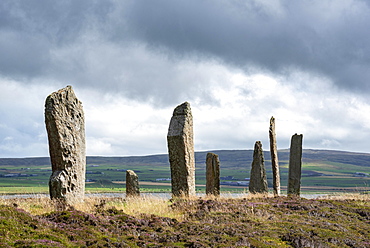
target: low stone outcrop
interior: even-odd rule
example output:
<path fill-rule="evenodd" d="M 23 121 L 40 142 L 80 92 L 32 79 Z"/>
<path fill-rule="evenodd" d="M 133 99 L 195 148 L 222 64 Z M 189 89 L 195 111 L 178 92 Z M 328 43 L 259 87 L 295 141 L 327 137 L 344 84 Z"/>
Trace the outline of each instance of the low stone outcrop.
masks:
<path fill-rule="evenodd" d="M 139 182 L 137 174 L 133 171 L 131 170 L 127 170 L 126 173 L 126 196 L 129 197 L 135 197 L 140 196 Z"/>

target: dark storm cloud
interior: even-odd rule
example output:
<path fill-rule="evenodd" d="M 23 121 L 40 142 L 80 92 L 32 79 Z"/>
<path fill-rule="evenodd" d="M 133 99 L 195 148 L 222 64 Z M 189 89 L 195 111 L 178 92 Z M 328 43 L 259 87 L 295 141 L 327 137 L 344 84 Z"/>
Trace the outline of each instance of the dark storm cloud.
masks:
<path fill-rule="evenodd" d="M 180 1 L 56 1 L 4 1 L 0 2 L 0 72 L 2 76 L 14 78 L 33 78 L 42 77 L 88 87 L 96 87 L 113 92 L 123 92 L 126 96 L 144 100 L 175 102 L 183 95 L 189 97 L 200 91 L 205 98 L 213 98 L 200 90 L 203 84 L 208 86 L 207 78 L 202 83 L 180 75 L 188 75 L 191 70 L 184 72 L 182 66 L 176 66 L 185 60 L 200 62 L 212 60 L 241 68 L 247 72 L 251 68 L 258 68 L 264 71 L 283 75 L 294 69 L 311 72 L 330 78 L 336 84 L 349 89 L 369 90 L 370 68 L 370 34 L 367 27 L 370 22 L 370 11 L 368 3 L 360 0 L 346 1 L 246 1 L 239 0 L 225 1 L 196 0 Z"/>
<path fill-rule="evenodd" d="M 62 45 L 77 39 L 86 29 L 98 23 L 104 26 L 107 13 L 111 12 L 113 7 L 109 1 L 78 1 L 66 0 L 53 2 L 45 0 L 16 1 L 8 0 L 3 0 L 0 5 L 0 30 L 11 30 L 25 34 L 31 34 L 39 37 L 43 37 L 49 40 L 50 44 L 57 45 Z"/>
<path fill-rule="evenodd" d="M 100 4 L 95 4 L 93 9 L 89 9 L 90 7 L 89 1 L 59 1 L 55 2 L 49 1 L 9 1 L 5 0 L 0 2 L 0 71 L 1 75 L 13 78 L 32 78 L 42 76 L 49 71 L 52 64 L 52 56 L 49 52 L 57 47 L 72 45 L 83 33 L 89 25 L 91 19 L 97 20 L 103 17 L 102 13 L 105 8 L 101 8 Z"/>
<path fill-rule="evenodd" d="M 44 49 L 45 45 L 48 45 L 45 40 L 32 37 L 32 36 L 23 34 L 21 35 L 15 32 L 8 32 L 4 31 L 0 33 L 0 44 L 1 50 L 0 69 L 0 73 L 4 75 L 16 77 L 33 77 L 42 74 L 42 69 L 48 62 L 48 56 Z"/>
<path fill-rule="evenodd" d="M 322 74 L 330 78 L 339 85 L 350 88 L 369 89 L 370 69 L 370 34 L 367 26 L 370 21 L 370 11 L 368 3 L 363 1 L 242 1 L 152 1 L 148 2 L 136 1 L 132 8 L 128 19 L 141 38 L 154 46 L 163 46 L 181 54 L 191 52 L 220 57 L 226 62 L 243 67 L 254 65 L 279 73 L 290 67 Z"/>

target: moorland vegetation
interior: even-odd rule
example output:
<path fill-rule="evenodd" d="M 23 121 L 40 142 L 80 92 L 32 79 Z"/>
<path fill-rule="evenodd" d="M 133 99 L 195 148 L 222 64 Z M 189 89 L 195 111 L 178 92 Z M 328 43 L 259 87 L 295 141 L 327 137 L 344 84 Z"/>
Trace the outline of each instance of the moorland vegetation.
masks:
<path fill-rule="evenodd" d="M 133 198 L 89 197 L 84 202 L 71 206 L 63 206 L 43 195 L 25 199 L 18 198 L 0 199 L 0 247 L 370 247 L 370 194 L 343 194 L 319 199 L 291 198 L 283 196 L 275 197 L 264 195 L 246 195 L 238 198 L 224 197 L 218 198 L 210 197 L 183 199 L 184 198 L 168 199 L 152 196 Z"/>
<path fill-rule="evenodd" d="M 370 154 L 357 154 L 334 151 L 303 150 L 302 193 L 343 191 L 348 193 L 322 197 L 318 199 L 308 199 L 297 197 L 254 195 L 243 194 L 238 197 L 205 197 L 168 199 L 153 195 L 145 195 L 135 198 L 100 196 L 87 196 L 85 201 L 71 206 L 52 200 L 45 195 L 33 195 L 29 198 L 0 198 L 0 247 L 370 247 L 370 202 L 368 168 L 370 164 Z M 153 156 L 118 158 L 88 157 L 87 178 L 94 179 L 86 184 L 86 192 L 124 192 L 126 188 L 123 181 L 126 169 L 132 169 L 136 171 L 142 184 L 141 190 L 147 192 L 170 192 L 170 183 L 157 183 L 156 178 L 168 178 L 170 174 L 167 155 L 155 155 Z M 48 193 L 47 182 L 51 172 L 49 158 L 26 158 L 24 159 L 0 159 L 2 179 L 0 185 L 1 193 Z M 217 151 L 221 161 L 221 177 L 239 180 L 249 176 L 251 160 L 249 154 L 253 151 Z M 205 181 L 205 152 L 196 154 L 196 179 L 198 192 L 202 192 Z M 287 179 L 288 151 L 281 150 L 279 154 L 282 179 L 282 185 L 286 185 Z M 223 187 L 222 192 L 246 192 L 246 187 Z M 7 174 L 17 174 L 17 177 L 6 177 Z M 267 170 L 270 181 L 272 172 Z M 356 177 L 357 172 L 366 176 Z M 269 169 L 269 160 L 265 166 Z M 347 192 L 358 192 L 353 195 Z"/>

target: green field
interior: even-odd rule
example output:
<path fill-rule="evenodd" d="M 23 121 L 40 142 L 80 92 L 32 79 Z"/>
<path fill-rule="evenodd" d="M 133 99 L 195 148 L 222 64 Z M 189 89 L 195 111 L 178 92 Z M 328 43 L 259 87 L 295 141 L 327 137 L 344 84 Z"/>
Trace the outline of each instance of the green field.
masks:
<path fill-rule="evenodd" d="M 352 153 L 336 151 L 304 150 L 303 154 L 302 177 L 302 193 L 325 192 L 342 191 L 340 192 L 370 191 L 370 177 L 357 177 L 355 173 L 370 173 L 370 154 Z M 142 192 L 170 192 L 170 181 L 159 181 L 157 179 L 170 178 L 170 170 L 167 155 L 151 155 L 153 156 L 131 157 L 87 157 L 86 178 L 86 191 L 91 193 L 98 192 L 125 192 L 125 185 L 126 169 L 134 170 L 139 177 Z M 22 158 L 16 159 L 0 158 L 0 194 L 11 193 L 48 193 L 48 180 L 51 174 L 51 169 L 49 158 Z M 231 176 L 235 180 L 221 180 L 221 182 L 232 181 L 232 182 L 241 181 L 249 177 L 253 154 L 253 150 L 226 150 L 224 151 L 212 151 L 219 155 L 221 167 L 221 177 Z M 197 192 L 204 192 L 205 178 L 205 160 L 207 152 L 196 152 L 196 176 Z M 279 150 L 279 157 L 281 181 L 283 193 L 287 186 L 289 150 Z M 272 186 L 272 172 L 269 153 L 265 151 L 265 165 L 270 189 Z M 221 186 L 222 192 L 246 192 L 248 187 L 234 186 Z"/>

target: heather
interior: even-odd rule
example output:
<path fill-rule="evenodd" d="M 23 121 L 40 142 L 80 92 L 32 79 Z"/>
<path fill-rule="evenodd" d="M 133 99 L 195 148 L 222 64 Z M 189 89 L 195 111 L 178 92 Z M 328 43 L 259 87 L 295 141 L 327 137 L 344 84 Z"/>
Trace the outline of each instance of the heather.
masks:
<path fill-rule="evenodd" d="M 42 197 L 19 199 L 1 200 L 0 213 L 0 247 L 370 247 L 370 196 L 363 194 L 316 199 L 292 198 L 285 197 L 249 196 L 238 198 L 217 198 L 165 199 L 153 196 L 127 199 L 102 197 L 90 198 L 74 206 L 66 206 Z"/>

